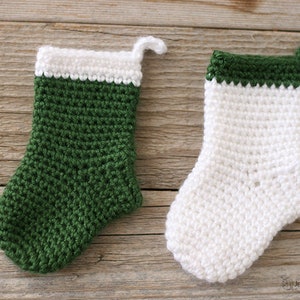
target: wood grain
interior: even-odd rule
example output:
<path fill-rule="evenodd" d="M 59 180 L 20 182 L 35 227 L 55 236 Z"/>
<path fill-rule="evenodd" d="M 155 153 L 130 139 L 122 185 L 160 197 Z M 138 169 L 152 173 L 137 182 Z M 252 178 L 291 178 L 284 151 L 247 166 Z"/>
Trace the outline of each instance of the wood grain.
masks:
<path fill-rule="evenodd" d="M 57 0 L 50 1 L 42 0 L 34 0 L 28 1 L 18 0 L 0 1 L 0 18 L 4 21 L 64 22 L 79 23 L 107 24 L 155 26 L 172 26 L 222 28 L 259 29 L 272 30 L 299 30 L 300 24 L 300 2 L 296 0 L 277 1 L 269 0 L 221 0 L 217 1 L 211 0 L 194 0 L 182 1 L 178 0 L 174 1 L 170 0 L 117 1 L 89 0 L 74 1 L 68 0 L 63 1 Z"/>
<path fill-rule="evenodd" d="M 103 235 L 133 235 L 164 234 L 166 217 L 170 204 L 174 201 L 177 191 L 152 191 L 144 190 L 142 191 L 144 199 L 143 206 L 131 214 L 124 216 L 118 220 L 111 223 L 100 233 Z M 283 232 L 289 232 L 300 231 L 300 218 L 297 221 L 284 227 Z M 0 187 L 0 195 L 2 194 L 4 187 Z"/>
<path fill-rule="evenodd" d="M 136 146 L 138 155 L 137 164 L 137 173 L 143 189 L 177 189 L 194 165 L 201 147 L 203 131 L 203 87 L 206 68 L 213 49 L 221 49 L 238 53 L 291 54 L 300 44 L 300 34 L 295 32 L 271 32 L 180 28 L 155 28 L 65 24 L 0 23 L 1 52 L 4 56 L 0 63 L 1 98 L 0 111 L 0 131 L 1 143 L 0 160 L 5 161 L 0 171 L 0 185 L 6 184 L 24 153 L 31 126 L 33 99 L 33 77 L 36 49 L 43 44 L 51 44 L 58 46 L 79 48 L 87 45 L 92 49 L 129 49 L 135 40 L 136 36 L 150 34 L 161 37 L 165 40 L 170 51 L 164 56 L 158 56 L 150 52 L 146 55 L 143 65 L 144 78 L 137 116 Z"/>
<path fill-rule="evenodd" d="M 140 102 L 138 107 L 136 136 L 137 158 L 136 167 L 144 198 L 143 206 L 131 214 L 114 221 L 95 237 L 90 247 L 70 265 L 61 271 L 43 276 L 21 272 L 0 250 L 0 299 L 179 299 L 222 300 L 261 299 L 266 300 L 299 299 L 300 287 L 300 220 L 288 225 L 278 233 L 265 252 L 245 274 L 226 284 L 207 284 L 182 271 L 166 248 L 164 235 L 166 215 L 179 187 L 193 167 L 201 148 L 203 133 L 203 87 L 205 72 L 212 50 L 217 49 L 239 53 L 290 55 L 300 46 L 300 32 L 281 32 L 254 30 L 237 30 L 182 27 L 192 23 L 203 16 L 203 24 L 211 24 L 203 10 L 212 15 L 213 7 L 219 23 L 210 26 L 224 27 L 226 18 L 243 15 L 249 17 L 236 23 L 230 20 L 228 27 L 266 29 L 280 22 L 280 16 L 285 19 L 280 28 L 299 30 L 299 18 L 294 18 L 300 10 L 288 8 L 287 2 L 297 5 L 292 0 L 276 5 L 271 10 L 271 1 L 223 1 L 213 5 L 213 1 L 186 1 L 182 15 L 178 17 L 182 1 L 141 1 L 139 8 L 135 1 L 118 3 L 119 7 L 112 6 L 117 3 L 91 0 L 89 7 L 86 1 L 63 2 L 64 9 L 53 14 L 57 0 L 48 3 L 46 15 L 44 2 L 19 2 L 14 0 L 8 3 L 0 3 L 0 19 L 15 22 L 0 22 L 0 196 L 23 156 L 30 135 L 33 104 L 33 76 L 36 51 L 41 44 L 79 48 L 128 50 L 138 36 L 151 34 L 162 38 L 167 42 L 169 50 L 165 56 L 158 56 L 150 52 L 146 54 L 143 64 L 143 80 Z M 118 17 L 118 10 L 126 6 L 129 12 L 124 20 L 113 20 L 114 24 L 135 24 L 134 17 L 142 26 L 149 21 L 161 27 L 84 24 L 78 23 L 106 23 L 111 16 Z M 138 8 L 142 13 L 146 8 L 161 10 L 155 18 L 151 10 L 145 19 L 132 15 Z M 266 20 L 270 20 L 267 10 L 274 12 L 272 24 L 259 18 L 263 9 Z M 99 22 L 95 8 L 99 4 L 106 13 Z M 172 7 L 178 11 L 170 11 L 168 20 L 162 21 L 162 14 Z M 42 21 L 76 22 L 74 24 L 62 23 L 43 23 Z M 287 12 L 291 15 L 289 21 L 284 16 Z M 190 19 L 185 17 L 187 13 L 191 14 Z"/>
<path fill-rule="evenodd" d="M 37 275 L 21 272 L 0 252 L 0 281 L 1 294 L 3 298 L 26 299 L 153 299 L 249 299 L 299 299 L 299 291 L 297 287 L 284 286 L 283 278 L 287 278 L 291 281 L 299 280 L 300 255 L 297 249 L 300 245 L 300 234 L 280 233 L 260 259 L 245 273 L 237 279 L 226 284 L 209 284 L 200 281 L 182 271 L 179 265 L 175 262 L 165 246 L 165 240 L 162 235 L 126 236 L 100 236 L 95 238 L 94 242 L 87 250 L 70 265 L 63 270 L 49 275 Z M 291 266 L 289 257 L 293 257 L 293 263 Z"/>

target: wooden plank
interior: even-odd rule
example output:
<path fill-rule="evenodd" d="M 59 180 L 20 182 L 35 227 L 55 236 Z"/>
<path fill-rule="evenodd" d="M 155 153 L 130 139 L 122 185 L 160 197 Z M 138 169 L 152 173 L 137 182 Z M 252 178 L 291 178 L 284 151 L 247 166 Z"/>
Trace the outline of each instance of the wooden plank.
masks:
<path fill-rule="evenodd" d="M 183 156 L 185 163 L 184 165 L 179 161 L 177 157 L 169 158 L 159 157 L 159 158 L 137 159 L 136 164 L 136 169 L 137 177 L 139 181 L 141 187 L 145 189 L 173 189 L 178 188 L 189 173 L 192 169 L 196 161 L 193 157 L 185 157 Z M 9 178 L 13 175 L 17 167 L 21 162 L 18 160 L 10 161 L 6 160 L 1 162 L 0 177 L 0 185 L 4 185 L 8 183 Z"/>
<path fill-rule="evenodd" d="M 268 54 L 292 54 L 299 45 L 300 33 L 292 32 L 274 32 L 180 28 L 103 26 L 95 25 L 28 23 L 0 23 L 0 51 L 1 55 L 0 66 L 0 158 L 1 162 L 0 177 L 0 184 L 4 186 L 13 173 L 24 153 L 30 130 L 33 102 L 33 78 L 36 49 L 43 44 L 52 44 L 56 46 L 81 48 L 84 44 L 91 49 L 130 49 L 137 36 L 150 34 L 161 37 L 167 42 L 170 51 L 162 57 L 148 52 L 143 64 L 144 77 L 137 117 L 136 145 L 137 149 L 137 173 L 143 189 L 177 189 L 191 170 L 200 151 L 203 133 L 203 87 L 205 72 L 212 50 L 216 48 L 237 53 Z"/>
<path fill-rule="evenodd" d="M 164 112 L 146 113 L 148 112 L 138 112 L 138 129 L 142 132 L 153 128 L 153 130 L 163 130 L 167 128 L 171 131 L 179 130 L 185 126 L 189 128 L 190 126 L 195 130 L 197 130 L 193 127 L 200 127 L 200 121 L 204 120 L 202 119 L 203 112 L 200 116 L 198 112 L 192 111 L 181 111 L 179 110 L 174 112 L 174 114 L 164 115 Z M 2 135 L 7 133 L 20 134 L 29 134 L 31 130 L 32 113 L 18 113 L 0 112 L 1 124 L 1 131 Z"/>
<path fill-rule="evenodd" d="M 143 203 L 143 207 L 154 207 L 158 208 L 162 207 L 164 210 L 166 206 L 170 206 L 170 205 L 173 201 L 174 200 L 177 193 L 177 191 L 169 191 L 149 190 L 142 190 L 143 198 L 144 198 Z M 0 186 L 0 196 L 1 196 L 4 190 L 5 186 Z"/>
<path fill-rule="evenodd" d="M 76 1 L 66 0 L 62 2 L 59 0 L 48 1 L 34 0 L 28 1 L 16 0 L 0 1 L 0 20 L 13 21 L 58 22 L 105 24 L 113 23 L 121 25 L 168 26 L 202 27 L 213 28 L 231 28 L 281 30 L 300 30 L 300 3 L 296 0 L 279 1 L 265 0 L 250 0 L 246 1 L 240 0 L 222 1 L 206 0 L 172 1 L 168 0 L 158 1 L 154 0 L 134 1 L 118 1 L 88 0 Z"/>
<path fill-rule="evenodd" d="M 252 267 L 237 279 L 224 284 L 209 284 L 194 277 L 184 272 L 166 248 L 164 236 L 160 235 L 136 236 L 98 236 L 89 248 L 69 266 L 62 270 L 53 274 L 43 275 L 35 275 L 20 271 L 0 251 L 0 294 L 2 298 L 9 299 L 103 299 L 184 299 L 220 299 L 224 300 L 235 299 L 269 299 L 299 299 L 299 279 L 300 256 L 298 250 L 300 246 L 300 234 L 280 233 L 271 245 Z"/>
<path fill-rule="evenodd" d="M 131 235 L 135 234 L 137 235 L 150 234 L 164 234 L 165 230 L 165 226 L 166 216 L 169 210 L 169 206 L 174 200 L 177 193 L 176 191 L 147 191 L 143 190 L 144 202 L 142 207 L 138 209 L 134 212 L 110 223 L 106 228 L 102 230 L 101 235 Z M 292 224 L 288 225 L 284 228 L 284 231 L 300 231 L 300 219 Z M 0 196 L 3 190 L 3 187 L 0 187 Z"/>
<path fill-rule="evenodd" d="M 136 211 L 131 214 L 114 221 L 105 228 L 101 233 L 102 235 L 137 234 L 164 234 L 165 230 L 165 226 L 166 216 L 169 210 L 169 206 L 165 207 L 144 207 L 140 208 Z M 290 232 L 299 231 L 300 233 L 300 217 L 297 221 L 284 227 L 284 231 Z"/>

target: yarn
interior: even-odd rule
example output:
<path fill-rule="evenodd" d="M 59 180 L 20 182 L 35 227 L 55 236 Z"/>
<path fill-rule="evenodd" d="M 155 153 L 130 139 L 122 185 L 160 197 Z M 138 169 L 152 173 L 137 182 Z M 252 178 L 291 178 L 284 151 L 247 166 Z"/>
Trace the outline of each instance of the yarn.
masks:
<path fill-rule="evenodd" d="M 270 56 L 248 55 L 241 55 L 237 54 L 233 55 L 230 53 L 215 50 L 212 55 L 210 64 L 207 70 L 206 79 L 210 81 L 215 78 L 218 83 L 226 82 L 228 84 L 232 83 L 236 85 L 240 84 L 243 86 L 250 85 L 254 87 L 257 85 L 261 86 L 266 85 L 270 87 L 274 85 L 279 88 L 282 84 L 285 87 L 292 86 L 296 88 L 300 85 L 299 60 L 299 55 L 292 56 Z"/>
<path fill-rule="evenodd" d="M 165 234 L 168 248 L 184 269 L 199 278 L 212 282 L 225 282 L 243 273 L 264 251 L 277 233 L 283 226 L 296 220 L 300 215 L 300 201 L 299 197 L 300 187 L 300 81 L 298 69 L 300 65 L 295 56 L 279 57 L 270 57 L 233 54 L 215 51 L 212 56 L 206 77 L 205 88 L 204 136 L 202 149 L 193 169 L 181 187 L 167 215 Z"/>
<path fill-rule="evenodd" d="M 42 273 L 55 271 L 65 266 L 81 253 L 91 242 L 93 238 L 107 223 L 123 214 L 130 213 L 142 204 L 142 197 L 136 177 L 134 165 L 136 156 L 134 143 L 135 117 L 140 90 L 141 72 L 141 58 L 145 49 L 141 46 L 139 51 L 135 51 L 136 55 L 131 52 L 100 52 L 84 50 L 66 49 L 46 46 L 39 49 L 37 56 L 34 85 L 35 97 L 31 137 L 27 147 L 25 155 L 15 173 L 8 183 L 0 200 L 0 245 L 6 255 L 24 270 Z M 150 37 L 137 40 L 138 45 L 151 41 L 149 48 L 157 51 L 156 42 L 163 53 L 167 49 L 161 40 Z"/>

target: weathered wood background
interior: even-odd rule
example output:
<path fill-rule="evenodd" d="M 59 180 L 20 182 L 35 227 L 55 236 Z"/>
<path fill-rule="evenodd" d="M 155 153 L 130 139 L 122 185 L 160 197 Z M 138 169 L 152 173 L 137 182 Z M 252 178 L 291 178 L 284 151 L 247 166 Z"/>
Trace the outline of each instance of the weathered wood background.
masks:
<path fill-rule="evenodd" d="M 224 300 L 245 299 L 300 299 L 300 220 L 288 226 L 278 234 L 260 259 L 243 275 L 225 284 L 207 284 L 184 272 L 166 249 L 164 234 L 166 215 L 180 185 L 191 170 L 201 149 L 203 133 L 203 87 L 205 71 L 213 48 L 238 53 L 265 54 L 292 54 L 300 44 L 300 1 L 295 0 L 279 1 L 266 0 L 236 1 L 196 1 L 101 1 L 97 0 L 73 1 L 44 0 L 32 1 L 2 0 L 0 7 L 0 194 L 17 166 L 24 153 L 31 129 L 34 65 L 37 47 L 44 44 L 66 47 L 115 50 L 130 49 L 137 36 L 153 35 L 164 39 L 170 49 L 164 57 L 148 52 L 144 58 L 142 91 L 137 116 L 136 144 L 138 156 L 136 165 L 138 177 L 144 194 L 144 205 L 131 215 L 115 221 L 99 234 L 88 249 L 69 266 L 58 272 L 47 275 L 35 275 L 20 271 L 0 250 L 0 299 L 198 299 L 205 300 L 220 299 Z"/>

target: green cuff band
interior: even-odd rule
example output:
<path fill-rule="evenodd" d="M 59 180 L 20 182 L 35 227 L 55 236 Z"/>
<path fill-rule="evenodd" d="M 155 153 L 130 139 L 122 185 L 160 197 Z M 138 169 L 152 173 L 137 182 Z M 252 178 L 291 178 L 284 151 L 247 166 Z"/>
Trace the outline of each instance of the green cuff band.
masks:
<path fill-rule="evenodd" d="M 270 88 L 273 84 L 277 87 L 284 85 L 285 87 L 292 86 L 295 88 L 300 86 L 300 49 L 298 49 L 295 56 L 266 56 L 233 54 L 216 50 L 214 51 L 209 65 L 207 71 L 206 79 L 211 81 L 214 77 L 219 84 L 224 81 L 228 84 L 233 83 L 236 85 L 240 83 L 243 87 L 249 84 L 253 86 L 257 85 L 262 86 L 266 84 Z"/>

